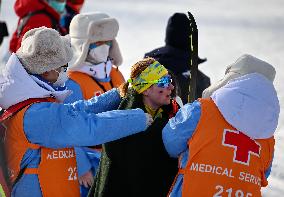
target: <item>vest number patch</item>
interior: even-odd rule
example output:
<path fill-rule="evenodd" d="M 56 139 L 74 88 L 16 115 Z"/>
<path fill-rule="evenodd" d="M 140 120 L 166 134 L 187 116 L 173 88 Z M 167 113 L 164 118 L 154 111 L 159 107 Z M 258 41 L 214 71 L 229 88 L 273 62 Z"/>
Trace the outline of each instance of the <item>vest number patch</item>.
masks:
<path fill-rule="evenodd" d="M 230 196 L 241 197 L 249 197 L 253 196 L 252 193 L 247 193 L 241 190 L 241 189 L 235 191 L 234 192 L 232 188 L 225 189 L 222 185 L 218 185 L 214 188 L 218 191 L 212 196 L 215 197 L 229 196 L 232 197 Z"/>
<path fill-rule="evenodd" d="M 73 181 L 73 180 L 77 180 L 77 171 L 76 167 L 69 167 L 68 169 L 69 175 L 68 180 Z"/>
<path fill-rule="evenodd" d="M 223 138 L 222 142 L 223 146 L 231 147 L 234 148 L 234 155 L 233 162 L 240 163 L 240 164 L 249 165 L 251 155 L 254 155 L 258 157 L 260 156 L 261 147 L 260 144 L 246 135 L 239 131 L 225 129 L 223 133 Z"/>

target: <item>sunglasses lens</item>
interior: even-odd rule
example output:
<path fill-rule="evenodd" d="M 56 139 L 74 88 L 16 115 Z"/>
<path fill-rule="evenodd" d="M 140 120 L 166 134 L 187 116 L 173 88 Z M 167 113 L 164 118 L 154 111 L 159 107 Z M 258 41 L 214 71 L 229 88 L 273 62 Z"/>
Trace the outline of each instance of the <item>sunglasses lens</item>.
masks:
<path fill-rule="evenodd" d="M 163 77 L 158 81 L 157 86 L 162 88 L 166 88 L 169 87 L 170 83 L 171 85 L 172 80 L 170 76 L 168 75 L 164 77 Z"/>
<path fill-rule="evenodd" d="M 165 88 L 169 86 L 169 84 L 168 83 L 160 82 L 161 83 L 157 83 L 157 86 L 161 88 Z"/>

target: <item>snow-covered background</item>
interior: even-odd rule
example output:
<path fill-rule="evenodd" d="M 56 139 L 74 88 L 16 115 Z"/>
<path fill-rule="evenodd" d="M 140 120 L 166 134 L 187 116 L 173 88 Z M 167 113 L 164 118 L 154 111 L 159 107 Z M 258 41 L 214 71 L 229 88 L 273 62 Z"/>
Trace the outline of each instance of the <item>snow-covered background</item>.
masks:
<path fill-rule="evenodd" d="M 175 12 L 184 12 L 191 11 L 195 17 L 199 31 L 199 57 L 206 57 L 208 61 L 200 65 L 200 69 L 206 74 L 211 77 L 211 82 L 214 83 L 223 76 L 226 66 L 232 63 L 240 56 L 245 53 L 249 53 L 274 65 L 277 71 L 275 82 L 275 86 L 277 90 L 281 108 L 279 123 L 276 133 L 276 149 L 272 171 L 269 180 L 269 186 L 263 189 L 263 196 L 284 196 L 284 158 L 283 154 L 284 150 L 283 114 L 284 100 L 284 87 L 283 83 L 284 73 L 284 43 L 284 0 L 200 0 L 196 1 L 190 0 L 106 0 L 87 0 L 81 12 L 101 11 L 107 13 L 111 16 L 117 18 L 120 24 L 120 28 L 118 39 L 124 58 L 124 63 L 120 68 L 127 79 L 130 70 L 130 66 L 142 57 L 147 52 L 164 44 L 165 29 L 168 18 Z M 2 0 L 2 5 L 0 19 L 8 22 L 10 34 L 15 29 L 17 18 L 13 11 L 13 6 L 14 0 Z M 3 57 L 8 45 L 8 39 L 5 40 L 0 50 L 0 56 Z"/>

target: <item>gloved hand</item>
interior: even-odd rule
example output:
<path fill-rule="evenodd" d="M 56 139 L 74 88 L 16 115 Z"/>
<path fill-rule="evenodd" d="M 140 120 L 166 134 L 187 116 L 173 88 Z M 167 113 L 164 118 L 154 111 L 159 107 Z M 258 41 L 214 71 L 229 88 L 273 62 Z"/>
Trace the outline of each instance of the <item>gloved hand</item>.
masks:
<path fill-rule="evenodd" d="M 151 115 L 147 113 L 145 113 L 146 117 L 146 122 L 147 128 L 153 123 L 153 119 Z"/>

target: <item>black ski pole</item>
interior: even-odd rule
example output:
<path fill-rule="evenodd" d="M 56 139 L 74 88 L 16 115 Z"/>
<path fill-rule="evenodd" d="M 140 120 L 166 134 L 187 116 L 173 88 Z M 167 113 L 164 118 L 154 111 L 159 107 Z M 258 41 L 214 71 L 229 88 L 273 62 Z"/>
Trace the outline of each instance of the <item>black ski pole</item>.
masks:
<path fill-rule="evenodd" d="M 188 98 L 188 102 L 192 103 L 195 99 L 196 87 L 197 78 L 198 60 L 198 31 L 197 26 L 195 20 L 193 16 L 189 11 L 188 13 L 188 17 L 190 24 L 190 33 L 189 37 L 190 53 L 190 58 L 189 62 L 190 68 L 190 81 Z"/>

